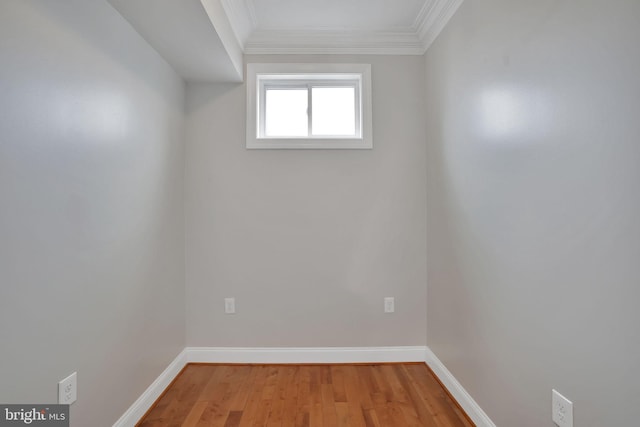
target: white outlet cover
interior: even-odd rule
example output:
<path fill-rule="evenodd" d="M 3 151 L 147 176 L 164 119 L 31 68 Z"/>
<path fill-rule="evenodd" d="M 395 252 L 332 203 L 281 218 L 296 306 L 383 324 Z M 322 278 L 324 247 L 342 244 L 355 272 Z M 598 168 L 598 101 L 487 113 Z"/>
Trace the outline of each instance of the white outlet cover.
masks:
<path fill-rule="evenodd" d="M 59 404 L 67 404 L 69 405 L 73 403 L 77 400 L 77 372 L 74 372 L 69 376 L 58 383 L 58 398 Z"/>
<path fill-rule="evenodd" d="M 385 297 L 384 300 L 384 312 L 387 313 L 391 313 L 395 312 L 395 301 L 394 297 Z"/>
<path fill-rule="evenodd" d="M 555 390 L 552 390 L 552 419 L 555 424 L 560 427 L 573 427 L 573 403 L 565 397 Z"/>
<path fill-rule="evenodd" d="M 225 314 L 235 314 L 236 311 L 235 306 L 235 298 L 225 298 L 224 303 L 225 301 Z"/>

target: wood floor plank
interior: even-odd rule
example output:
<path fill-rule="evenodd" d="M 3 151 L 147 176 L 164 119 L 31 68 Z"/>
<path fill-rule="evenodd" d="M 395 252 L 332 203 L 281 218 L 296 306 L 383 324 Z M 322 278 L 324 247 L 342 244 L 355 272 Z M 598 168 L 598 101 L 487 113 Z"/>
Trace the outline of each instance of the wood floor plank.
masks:
<path fill-rule="evenodd" d="M 226 383 L 222 383 L 216 393 L 211 394 L 212 398 L 211 400 L 206 401 L 208 404 L 199 421 L 196 427 L 207 427 L 213 425 L 223 425 L 228 418 L 231 411 L 230 406 L 230 399 L 234 392 L 234 388 L 232 384 Z"/>
<path fill-rule="evenodd" d="M 197 401 L 194 405 L 189 412 L 185 420 L 182 424 L 182 427 L 195 427 L 200 419 L 201 415 L 209 404 L 208 402 L 204 401 Z"/>
<path fill-rule="evenodd" d="M 335 404 L 337 416 L 337 421 L 336 427 L 349 427 L 349 408 L 347 402 L 336 402 Z"/>
<path fill-rule="evenodd" d="M 407 366 L 403 368 L 407 373 L 411 383 L 421 396 L 430 413 L 435 422 L 437 427 L 468 427 L 473 425 L 464 415 L 461 411 L 457 411 L 458 407 L 442 386 L 438 382 L 429 369 L 417 369 L 413 366 Z"/>
<path fill-rule="evenodd" d="M 257 366 L 253 368 L 256 372 L 247 400 L 239 426 L 242 427 L 252 427 L 254 423 L 260 405 L 263 388 L 266 382 L 267 370 L 264 366 Z"/>
<path fill-rule="evenodd" d="M 378 386 L 378 391 L 372 394 L 372 399 L 374 406 L 375 413 L 383 426 L 388 427 L 403 427 L 399 424 L 401 421 L 394 417 L 392 409 L 389 404 L 393 399 L 393 395 L 390 386 L 383 374 L 380 366 L 372 366 L 371 371 L 371 375 Z"/>
<path fill-rule="evenodd" d="M 334 402 L 346 402 L 346 395 L 344 385 L 344 372 L 343 374 L 344 365 L 336 365 L 331 367 L 332 382 L 334 393 Z"/>
<path fill-rule="evenodd" d="M 363 409 L 363 416 L 365 420 L 365 423 L 366 427 L 381 427 L 381 425 L 378 419 L 374 409 Z"/>
<path fill-rule="evenodd" d="M 297 408 L 296 427 L 306 427 L 310 426 L 310 367 L 306 366 L 301 366 L 299 372 L 298 383 Z"/>
<path fill-rule="evenodd" d="M 321 369 L 311 369 L 310 373 L 309 394 L 309 415 L 310 425 L 321 427 L 325 425 L 322 404 L 322 394 L 321 390 L 322 382 L 322 374 Z"/>
<path fill-rule="evenodd" d="M 236 392 L 232 397 L 230 404 L 230 411 L 240 412 L 244 409 L 255 382 L 258 370 L 251 366 L 242 366 L 240 373 L 242 378 L 238 380 L 239 382 L 238 388 Z"/>
<path fill-rule="evenodd" d="M 412 383 L 403 367 L 399 365 L 395 367 L 395 372 L 401 385 L 408 392 L 408 398 L 410 401 L 414 410 L 414 414 L 409 414 L 409 416 L 416 421 L 412 422 L 416 425 L 431 426 L 435 426 L 437 425 L 433 415 L 428 409 L 421 396 Z M 411 416 L 415 414 L 415 419 Z"/>
<path fill-rule="evenodd" d="M 338 424 L 337 415 L 333 393 L 333 389 L 332 384 L 328 383 L 323 383 L 321 386 L 322 403 L 324 427 L 337 426 Z"/>
<path fill-rule="evenodd" d="M 356 427 L 366 427 L 364 416 L 362 410 L 362 401 L 367 399 L 363 399 L 361 386 L 354 366 L 347 366 L 345 369 L 345 391 L 348 405 L 349 417 L 349 426 Z"/>
<path fill-rule="evenodd" d="M 298 398 L 298 392 L 300 371 L 299 367 L 295 366 L 291 369 L 287 369 L 288 376 L 287 379 L 287 383 L 284 396 L 284 404 L 282 422 L 283 427 L 294 427 L 296 423 Z"/>
<path fill-rule="evenodd" d="M 228 416 L 223 427 L 238 427 L 243 414 L 242 411 L 230 411 Z"/>
<path fill-rule="evenodd" d="M 212 425 L 221 425 L 227 419 L 229 411 L 229 400 L 231 393 L 230 389 L 232 383 L 228 382 L 228 377 L 232 368 L 219 365 L 212 375 L 198 398 L 199 402 L 205 402 L 207 405 L 195 427 L 206 427 Z"/>
<path fill-rule="evenodd" d="M 269 427 L 280 427 L 282 426 L 284 406 L 284 401 L 281 399 L 275 399 L 272 403 L 270 412 L 268 415 L 266 426 Z"/>
<path fill-rule="evenodd" d="M 184 379 L 180 384 L 180 389 L 175 397 L 176 404 L 173 408 L 168 426 L 181 426 L 187 417 L 192 408 L 198 400 L 198 397 L 206 385 L 211 376 L 216 370 L 214 366 L 204 366 L 201 370 L 193 366 L 188 366 L 184 373 Z M 185 405 L 184 402 L 189 402 L 189 405 Z"/>
<path fill-rule="evenodd" d="M 193 364 L 186 367 L 136 427 L 401 427 L 473 427 L 467 416 L 441 385 L 426 365 L 417 364 L 313 365 L 219 365 Z"/>

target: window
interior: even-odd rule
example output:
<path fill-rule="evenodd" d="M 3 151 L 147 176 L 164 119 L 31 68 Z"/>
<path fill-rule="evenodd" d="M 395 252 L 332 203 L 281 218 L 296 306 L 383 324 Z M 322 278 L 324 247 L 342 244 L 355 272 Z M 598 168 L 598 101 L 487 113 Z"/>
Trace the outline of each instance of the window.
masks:
<path fill-rule="evenodd" d="M 334 80 L 307 79 L 303 80 L 277 80 L 270 78 L 262 79 L 258 76 L 259 94 L 260 127 L 258 136 L 264 138 L 355 138 L 360 136 L 360 79 L 345 77 Z"/>
<path fill-rule="evenodd" d="M 363 149 L 372 148 L 371 115 L 371 98 L 370 65 L 364 64 L 247 64 L 247 134 L 246 147 L 252 149 Z"/>

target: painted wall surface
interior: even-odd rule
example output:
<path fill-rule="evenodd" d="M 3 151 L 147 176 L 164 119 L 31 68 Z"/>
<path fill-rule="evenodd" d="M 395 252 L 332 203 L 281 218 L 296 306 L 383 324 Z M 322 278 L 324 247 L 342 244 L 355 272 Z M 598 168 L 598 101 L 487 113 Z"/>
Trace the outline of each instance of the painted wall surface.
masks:
<path fill-rule="evenodd" d="M 640 167 L 640 48 L 640 2 L 633 0 L 600 1 L 592 0 L 485 0 L 465 2 L 426 56 L 428 143 L 428 344 L 498 426 L 551 427 L 551 388 L 555 388 L 573 401 L 576 427 L 637 426 L 637 403 L 640 392 L 640 312 L 637 305 L 640 298 Z"/>
<path fill-rule="evenodd" d="M 3 0 L 0 9 L 0 403 L 57 403 L 57 382 L 76 370 L 78 374 L 78 400 L 71 408 L 71 426 L 104 426 L 113 424 L 185 346 L 184 304 L 183 127 L 184 84 L 171 69 L 104 0 L 67 0 L 63 1 Z"/>
<path fill-rule="evenodd" d="M 426 156 L 424 122 L 424 60 L 420 57 L 357 57 L 340 55 L 311 57 L 249 56 L 247 62 L 357 62 L 372 63 L 374 140 L 374 150 L 245 150 L 246 90 L 244 85 L 187 84 L 186 236 L 187 282 L 187 343 L 192 346 L 301 347 L 424 345 L 426 332 L 425 290 L 426 272 Z M 396 314 L 383 314 L 383 297 L 396 296 Z M 223 298 L 236 297 L 237 315 L 225 315 Z"/>

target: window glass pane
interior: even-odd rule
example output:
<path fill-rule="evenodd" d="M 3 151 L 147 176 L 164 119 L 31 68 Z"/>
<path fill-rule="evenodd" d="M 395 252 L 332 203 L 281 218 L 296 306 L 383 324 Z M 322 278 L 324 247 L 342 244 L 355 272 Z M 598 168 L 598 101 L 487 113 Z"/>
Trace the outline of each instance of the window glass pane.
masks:
<path fill-rule="evenodd" d="M 312 87 L 312 134 L 315 136 L 356 136 L 355 121 L 355 88 L 351 87 Z"/>
<path fill-rule="evenodd" d="M 307 89 L 289 88 L 283 89 L 279 88 L 277 89 L 267 89 L 265 95 L 265 135 L 271 137 L 308 137 L 308 93 Z"/>

